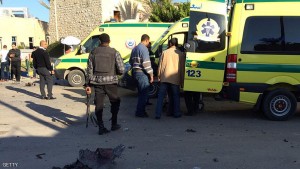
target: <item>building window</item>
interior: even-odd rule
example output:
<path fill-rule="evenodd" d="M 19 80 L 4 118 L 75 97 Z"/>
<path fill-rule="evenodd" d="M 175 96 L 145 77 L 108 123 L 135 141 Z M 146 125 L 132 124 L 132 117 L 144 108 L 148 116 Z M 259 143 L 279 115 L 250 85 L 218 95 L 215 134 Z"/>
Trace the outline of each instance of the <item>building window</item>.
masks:
<path fill-rule="evenodd" d="M 18 44 L 17 43 L 17 37 L 16 36 L 12 36 L 12 43 Z"/>
<path fill-rule="evenodd" d="M 33 44 L 33 37 L 29 37 L 29 48 L 32 49 L 33 49 L 34 45 Z"/>

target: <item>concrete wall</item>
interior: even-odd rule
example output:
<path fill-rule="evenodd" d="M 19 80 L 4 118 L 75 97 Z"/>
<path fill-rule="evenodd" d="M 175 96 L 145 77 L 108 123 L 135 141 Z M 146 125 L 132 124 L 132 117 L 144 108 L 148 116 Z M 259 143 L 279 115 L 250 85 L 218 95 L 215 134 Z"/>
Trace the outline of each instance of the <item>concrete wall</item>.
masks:
<path fill-rule="evenodd" d="M 101 7 L 101 0 L 50 0 L 50 22 L 49 27 L 50 43 L 58 40 L 63 37 L 68 36 L 74 36 L 80 39 L 84 39 L 95 27 L 100 25 L 102 8 Z M 56 33 L 56 28 L 58 33 Z M 57 16 L 57 19 L 54 17 Z M 57 28 L 56 26 L 57 23 Z"/>
<path fill-rule="evenodd" d="M 114 11 L 121 11 L 121 21 L 128 19 L 135 19 L 139 22 L 141 11 L 144 10 L 143 5 L 146 3 L 141 3 L 134 0 L 50 0 L 50 18 L 49 27 L 50 43 L 57 41 L 64 37 L 69 36 L 73 36 L 77 37 L 82 40 L 93 30 L 98 26 L 103 23 L 108 21 L 112 18 L 114 18 Z M 137 6 L 138 10 L 134 10 L 131 8 L 136 8 Z M 143 17 L 141 21 L 146 21 Z M 144 15 L 144 17 L 149 17 L 148 15 Z M 132 12 L 137 11 L 139 12 Z"/>
<path fill-rule="evenodd" d="M 2 42 L 0 42 L 1 47 L 0 48 L 1 49 L 3 45 L 7 45 L 9 50 L 11 48 L 12 40 L 12 36 L 16 36 L 17 38 L 17 46 L 21 45 L 22 41 L 27 49 L 29 46 L 29 37 L 33 37 L 33 45 L 35 46 L 39 46 L 39 42 L 46 39 L 47 29 L 47 23 L 34 18 L 21 18 L 13 17 L 1 16 L 0 19 L 0 36 L 2 40 Z"/>

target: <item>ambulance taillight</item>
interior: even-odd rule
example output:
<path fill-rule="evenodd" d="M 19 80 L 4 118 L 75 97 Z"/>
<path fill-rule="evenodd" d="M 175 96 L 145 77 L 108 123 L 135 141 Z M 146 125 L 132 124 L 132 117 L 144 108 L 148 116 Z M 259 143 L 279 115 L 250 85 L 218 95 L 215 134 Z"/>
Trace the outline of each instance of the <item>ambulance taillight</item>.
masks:
<path fill-rule="evenodd" d="M 236 82 L 237 66 L 237 54 L 231 54 L 227 56 L 227 60 L 226 73 L 226 82 Z"/>

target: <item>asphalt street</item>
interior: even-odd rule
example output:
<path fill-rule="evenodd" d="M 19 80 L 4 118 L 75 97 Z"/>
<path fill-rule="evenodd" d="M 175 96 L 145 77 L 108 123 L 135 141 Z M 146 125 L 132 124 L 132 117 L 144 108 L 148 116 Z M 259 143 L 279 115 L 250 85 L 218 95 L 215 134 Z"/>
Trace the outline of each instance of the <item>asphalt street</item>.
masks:
<path fill-rule="evenodd" d="M 26 86 L 26 82 L 38 82 L 30 79 L 22 79 L 21 85 L 9 82 L 0 83 L 0 168 L 37 169 L 50 169 L 55 166 L 60 167 L 75 162 L 81 149 L 97 150 L 95 148 L 113 148 L 121 144 L 126 147 L 121 157 L 116 159 L 108 168 L 119 169 L 244 169 L 300 169 L 300 111 L 289 121 L 278 122 L 268 120 L 258 113 L 253 113 L 251 105 L 232 102 L 218 102 L 210 97 L 204 97 L 205 107 L 204 112 L 191 116 L 184 116 L 180 118 L 174 118 L 163 115 L 160 120 L 154 119 L 154 114 L 156 99 L 151 99 L 152 105 L 147 107 L 150 118 L 136 118 L 134 114 L 137 98 L 136 92 L 120 88 L 120 95 L 122 99 L 118 122 L 122 125 L 122 129 L 101 136 L 97 135 L 97 128 L 91 125 L 86 129 L 85 103 L 86 97 L 82 88 L 76 88 L 65 85 L 55 85 L 53 91 L 56 100 L 40 100 L 39 85 Z M 104 118 L 106 127 L 110 127 L 110 110 L 109 103 L 106 99 Z M 181 98 L 181 109 L 183 113 L 187 111 Z M 92 104 L 91 109 L 95 109 Z"/>

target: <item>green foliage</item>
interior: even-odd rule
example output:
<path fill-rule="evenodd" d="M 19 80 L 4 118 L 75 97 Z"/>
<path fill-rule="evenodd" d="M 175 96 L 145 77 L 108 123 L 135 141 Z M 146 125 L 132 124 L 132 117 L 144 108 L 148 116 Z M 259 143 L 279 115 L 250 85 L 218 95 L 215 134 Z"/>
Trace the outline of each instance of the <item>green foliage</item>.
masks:
<path fill-rule="evenodd" d="M 190 3 L 189 2 L 183 3 L 179 3 L 173 4 L 171 0 L 155 0 L 150 2 L 150 5 L 152 9 L 152 12 L 150 17 L 149 20 L 153 22 L 174 22 L 179 20 L 182 18 L 189 16 Z"/>
<path fill-rule="evenodd" d="M 49 53 L 50 57 L 57 58 L 63 55 L 64 53 L 64 45 L 57 41 L 53 43 L 48 46 L 47 51 Z"/>

